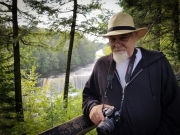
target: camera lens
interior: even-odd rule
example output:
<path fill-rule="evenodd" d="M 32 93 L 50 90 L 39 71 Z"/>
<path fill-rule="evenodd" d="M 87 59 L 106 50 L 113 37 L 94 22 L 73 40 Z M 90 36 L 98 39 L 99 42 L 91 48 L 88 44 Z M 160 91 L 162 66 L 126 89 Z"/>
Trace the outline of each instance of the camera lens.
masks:
<path fill-rule="evenodd" d="M 109 134 L 114 128 L 114 124 L 112 120 L 111 119 L 105 118 L 104 121 L 101 122 L 96 129 L 98 133 Z"/>

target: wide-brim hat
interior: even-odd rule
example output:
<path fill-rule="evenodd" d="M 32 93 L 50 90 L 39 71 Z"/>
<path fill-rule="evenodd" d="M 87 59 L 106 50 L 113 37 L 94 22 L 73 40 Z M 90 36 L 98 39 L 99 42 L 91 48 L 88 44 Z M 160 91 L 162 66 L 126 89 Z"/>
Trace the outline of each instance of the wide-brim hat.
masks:
<path fill-rule="evenodd" d="M 137 33 L 137 37 L 138 39 L 142 38 L 147 32 L 149 30 L 145 27 L 136 29 L 134 25 L 134 22 L 132 16 L 126 13 L 118 13 L 114 15 L 113 15 L 110 20 L 108 24 L 108 29 L 107 34 L 98 35 L 105 38 L 106 38 L 110 36 L 117 35 L 125 34 L 135 32 Z"/>

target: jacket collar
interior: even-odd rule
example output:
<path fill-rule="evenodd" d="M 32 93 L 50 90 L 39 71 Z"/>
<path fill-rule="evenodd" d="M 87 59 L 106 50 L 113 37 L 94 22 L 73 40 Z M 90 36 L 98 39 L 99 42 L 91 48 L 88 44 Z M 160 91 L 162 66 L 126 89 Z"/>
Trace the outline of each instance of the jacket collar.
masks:
<path fill-rule="evenodd" d="M 166 56 L 162 53 L 163 52 L 152 50 L 147 50 L 141 47 L 136 47 L 139 48 L 141 50 L 142 56 L 142 68 L 144 68 L 149 65 L 150 65 L 156 61 Z"/>

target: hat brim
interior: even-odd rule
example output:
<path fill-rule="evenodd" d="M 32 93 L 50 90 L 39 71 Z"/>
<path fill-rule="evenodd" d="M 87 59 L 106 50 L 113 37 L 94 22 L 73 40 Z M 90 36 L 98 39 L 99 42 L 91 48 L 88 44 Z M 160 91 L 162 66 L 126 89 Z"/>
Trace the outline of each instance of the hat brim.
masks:
<path fill-rule="evenodd" d="M 144 28 L 140 28 L 135 30 L 119 30 L 111 31 L 106 34 L 97 35 L 100 37 L 108 38 L 109 36 L 120 35 L 134 32 L 137 32 L 137 38 L 139 39 L 146 35 L 146 34 L 148 31 L 148 30 L 145 26 Z"/>

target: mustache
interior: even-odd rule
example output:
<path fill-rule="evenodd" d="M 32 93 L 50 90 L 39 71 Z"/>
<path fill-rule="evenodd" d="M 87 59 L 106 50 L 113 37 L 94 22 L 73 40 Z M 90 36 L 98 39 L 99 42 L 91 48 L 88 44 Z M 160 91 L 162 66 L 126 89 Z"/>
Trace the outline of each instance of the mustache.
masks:
<path fill-rule="evenodd" d="M 120 51 L 121 50 L 126 51 L 126 48 L 122 47 L 117 47 L 119 48 L 114 48 L 113 51 Z"/>

